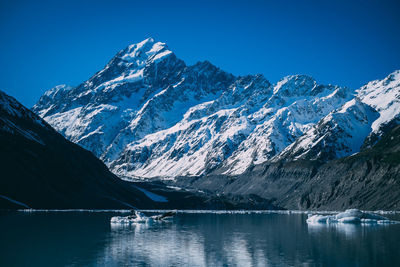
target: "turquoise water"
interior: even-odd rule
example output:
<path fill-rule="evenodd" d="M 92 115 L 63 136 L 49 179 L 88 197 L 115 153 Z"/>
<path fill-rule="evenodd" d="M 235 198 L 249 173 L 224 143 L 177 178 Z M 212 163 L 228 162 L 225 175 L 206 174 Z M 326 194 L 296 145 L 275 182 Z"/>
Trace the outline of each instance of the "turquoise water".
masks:
<path fill-rule="evenodd" d="M 308 226 L 306 222 L 307 214 L 192 214 L 178 213 L 177 218 L 171 222 L 125 226 L 112 226 L 109 222 L 111 217 L 119 214 L 111 212 L 36 212 L 32 213 L 20 212 L 1 212 L 0 217 L 0 266 L 322 266 L 400 266 L 400 225 L 376 226 L 346 225 L 338 226 Z M 393 219 L 400 219 L 398 215 L 388 215 Z"/>

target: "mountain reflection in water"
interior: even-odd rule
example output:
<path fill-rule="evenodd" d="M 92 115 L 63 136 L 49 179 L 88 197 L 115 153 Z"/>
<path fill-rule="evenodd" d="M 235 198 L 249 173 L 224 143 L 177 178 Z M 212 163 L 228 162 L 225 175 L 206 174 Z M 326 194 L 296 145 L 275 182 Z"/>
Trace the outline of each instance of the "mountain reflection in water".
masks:
<path fill-rule="evenodd" d="M 400 225 L 374 226 L 348 225 L 306 225 L 306 214 L 193 214 L 179 213 L 174 221 L 149 224 L 123 225 L 111 225 L 109 221 L 115 213 L 56 212 L 38 213 L 2 212 L 0 216 L 1 235 L 0 244 L 0 266 L 74 266 L 91 265 L 122 266 L 254 266 L 334 265 L 340 266 L 353 265 L 372 265 L 387 266 L 400 264 L 400 256 L 398 252 L 400 236 Z M 394 220 L 400 215 L 391 215 Z"/>

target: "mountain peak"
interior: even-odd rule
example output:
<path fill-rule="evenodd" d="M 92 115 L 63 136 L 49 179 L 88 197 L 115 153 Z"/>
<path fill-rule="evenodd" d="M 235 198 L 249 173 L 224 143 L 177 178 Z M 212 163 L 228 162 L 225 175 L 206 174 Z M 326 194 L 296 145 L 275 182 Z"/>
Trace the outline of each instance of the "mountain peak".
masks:
<path fill-rule="evenodd" d="M 363 102 L 371 106 L 380 113 L 380 117 L 373 123 L 372 127 L 374 132 L 378 132 L 380 127 L 394 119 L 398 115 L 400 108 L 400 71 L 396 70 L 383 79 L 379 80 L 372 81 L 360 88 L 361 89 L 356 90 L 357 96 Z"/>
<path fill-rule="evenodd" d="M 199 61 L 192 66 L 190 66 L 194 69 L 199 70 L 207 70 L 208 68 L 208 70 L 212 69 L 216 70 L 220 69 L 207 60 L 203 61 Z"/>
<path fill-rule="evenodd" d="M 274 93 L 282 92 L 282 94 L 287 96 L 292 95 L 304 95 L 307 91 L 311 91 L 316 85 L 316 83 L 315 79 L 310 76 L 306 75 L 289 75 L 280 80 L 276 85 L 274 89 Z"/>
<path fill-rule="evenodd" d="M 73 87 L 70 86 L 65 84 L 60 84 L 48 90 L 44 93 L 44 96 L 51 97 L 55 96 L 59 91 L 67 91 L 73 88 Z"/>
<path fill-rule="evenodd" d="M 385 85 L 389 84 L 391 82 L 396 81 L 400 81 L 400 70 L 397 70 L 393 72 L 387 76 L 384 80 Z"/>
<path fill-rule="evenodd" d="M 289 75 L 281 79 L 280 82 L 288 83 L 289 84 L 294 85 L 301 86 L 306 84 L 315 83 L 315 79 L 312 77 L 307 75 L 301 74 L 298 74 L 294 75 Z"/>
<path fill-rule="evenodd" d="M 138 43 L 130 45 L 125 49 L 121 51 L 120 58 L 125 61 L 130 62 L 141 62 L 149 60 L 154 61 L 158 61 L 171 54 L 172 54 L 172 51 L 168 49 L 167 45 L 161 42 L 157 42 L 152 38 L 150 37 Z"/>
<path fill-rule="evenodd" d="M 390 88 L 394 87 L 398 87 L 398 85 L 400 82 L 400 70 L 395 70 L 395 71 L 389 74 L 389 75 L 382 79 L 379 79 L 371 81 L 366 84 L 356 91 L 362 92 L 372 88 L 373 88 L 381 86 L 387 86 L 391 83 L 394 82 Z"/>
<path fill-rule="evenodd" d="M 149 37 L 144 40 L 139 43 L 154 43 L 155 41 L 155 39 L 151 37 Z"/>

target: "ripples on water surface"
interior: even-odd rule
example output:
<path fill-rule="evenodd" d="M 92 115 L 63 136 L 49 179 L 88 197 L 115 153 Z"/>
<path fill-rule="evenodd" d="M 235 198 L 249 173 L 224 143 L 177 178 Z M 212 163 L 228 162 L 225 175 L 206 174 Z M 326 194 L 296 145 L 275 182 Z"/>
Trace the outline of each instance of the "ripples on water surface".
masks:
<path fill-rule="evenodd" d="M 119 214 L 110 212 L 91 213 L 87 212 L 1 212 L 0 217 L 0 266 L 178 266 L 296 266 L 300 265 L 363 266 L 400 266 L 400 225 L 380 225 L 366 226 L 345 224 L 341 225 L 324 225 L 310 226 L 306 224 L 307 214 L 229 214 L 191 213 L 179 213 L 175 221 L 148 225 L 114 226 L 109 223 L 111 217 Z M 400 214 L 390 214 L 389 218 L 400 220 Z"/>

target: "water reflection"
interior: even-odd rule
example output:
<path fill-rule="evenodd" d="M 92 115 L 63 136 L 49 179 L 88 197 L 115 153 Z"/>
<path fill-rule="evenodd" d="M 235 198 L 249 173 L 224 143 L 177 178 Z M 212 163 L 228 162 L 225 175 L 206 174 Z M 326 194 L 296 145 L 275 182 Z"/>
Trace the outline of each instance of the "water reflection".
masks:
<path fill-rule="evenodd" d="M 317 223 L 315 224 L 308 224 L 308 232 L 311 234 L 316 234 L 320 232 L 326 234 L 324 233 L 332 232 L 332 231 L 340 233 L 347 237 L 349 239 L 354 238 L 362 229 L 362 225 L 336 223 L 328 224 Z"/>
<path fill-rule="evenodd" d="M 172 223 L 160 223 L 162 224 L 151 225 L 141 224 L 121 227 L 113 226 L 110 235 L 110 241 L 105 247 L 103 253 L 98 256 L 97 263 L 101 265 L 110 265 L 110 263 L 115 263 L 118 265 L 122 265 L 128 262 L 130 264 L 141 264 L 145 263 L 151 266 L 168 266 L 182 264 L 189 266 L 205 266 L 203 241 L 197 234 L 185 231 L 177 231 L 176 226 Z"/>
<path fill-rule="evenodd" d="M 225 265 L 234 266 L 268 266 L 268 261 L 265 254 L 261 248 L 254 248 L 247 236 L 242 233 L 235 232 L 219 240 L 212 236 L 204 237 L 204 232 L 188 227 L 181 228 L 175 224 L 171 223 L 165 223 L 163 224 L 141 224 L 126 226 L 119 226 L 113 225 L 110 237 L 110 241 L 102 253 L 97 260 L 99 265 L 114 263 L 118 265 L 125 263 L 130 259 L 130 264 L 141 264 L 145 263 L 151 266 L 174 266 L 178 265 L 193 266 L 221 266 Z"/>
<path fill-rule="evenodd" d="M 353 239 L 357 239 L 361 237 L 369 234 L 374 231 L 383 231 L 391 225 L 387 224 L 363 224 L 341 223 L 317 223 L 313 224 L 307 223 L 308 231 L 311 235 L 316 234 L 321 234 L 325 235 L 329 233 L 339 233 L 343 236 L 350 240 Z"/>
<path fill-rule="evenodd" d="M 341 225 L 306 225 L 307 215 L 300 214 L 179 214 L 175 221 L 166 223 L 142 224 L 127 226 L 110 225 L 109 220 L 114 214 L 56 213 L 34 214 L 8 213 L 0 215 L 0 266 L 176 266 L 291 266 L 308 265 L 359 266 L 373 265 L 378 266 L 400 266 L 400 257 L 398 250 L 400 243 L 400 225 L 379 226 Z"/>
<path fill-rule="evenodd" d="M 397 239 L 389 240 L 385 229 L 399 236 L 399 226 L 395 232 L 386 226 L 381 227 L 377 226 L 365 227 L 358 225 L 345 224 L 339 225 L 307 225 L 305 221 L 306 215 L 284 215 L 280 214 L 258 215 L 244 215 L 182 214 L 176 222 L 160 224 L 113 227 L 110 236 L 110 241 L 103 252 L 97 259 L 97 263 L 104 264 L 115 263 L 120 264 L 125 263 L 129 259 L 131 264 L 145 264 L 151 266 L 174 266 L 178 265 L 193 266 L 274 266 L 327 264 L 332 265 L 383 264 L 396 262 L 398 258 L 394 252 L 398 243 Z M 369 257 L 377 251 L 389 257 Z"/>

